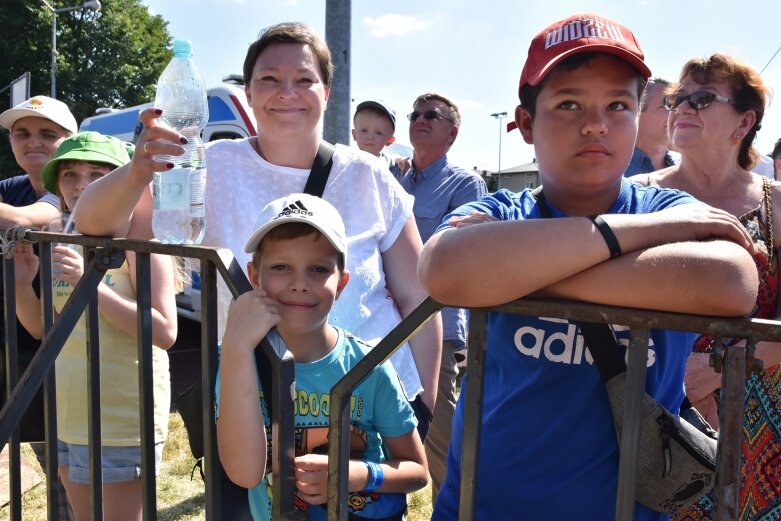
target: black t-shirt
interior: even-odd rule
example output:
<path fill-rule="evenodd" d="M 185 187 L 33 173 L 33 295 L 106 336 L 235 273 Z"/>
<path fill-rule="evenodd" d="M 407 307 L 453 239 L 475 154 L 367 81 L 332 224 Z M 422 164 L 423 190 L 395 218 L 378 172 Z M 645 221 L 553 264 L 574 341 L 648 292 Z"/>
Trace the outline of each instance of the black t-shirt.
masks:
<path fill-rule="evenodd" d="M 40 201 L 49 203 L 59 208 L 59 201 L 57 197 L 47 191 L 43 196 L 38 197 L 29 179 L 25 174 L 0 181 L 0 202 L 17 207 L 26 206 Z M 17 320 L 17 343 L 19 351 L 25 350 L 29 353 L 33 352 L 39 347 L 40 342 L 32 337 Z M 0 303 L 4 305 L 4 263 L 0 261 Z M 4 349 L 5 341 L 5 323 L 4 318 L 0 316 L 0 349 Z M 33 282 L 34 291 L 39 295 L 39 281 L 37 275 Z M 37 254 L 37 245 L 35 249 Z"/>

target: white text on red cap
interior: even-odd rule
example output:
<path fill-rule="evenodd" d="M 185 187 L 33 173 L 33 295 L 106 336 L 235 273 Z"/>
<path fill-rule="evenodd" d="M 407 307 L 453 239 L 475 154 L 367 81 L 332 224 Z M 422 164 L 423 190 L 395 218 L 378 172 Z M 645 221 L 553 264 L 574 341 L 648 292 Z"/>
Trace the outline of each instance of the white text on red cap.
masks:
<path fill-rule="evenodd" d="M 587 19 L 569 22 L 565 25 L 554 30 L 546 33 L 545 48 L 546 49 L 571 40 L 576 40 L 580 38 L 599 38 L 607 40 L 624 42 L 625 38 L 623 33 L 619 27 L 615 25 L 607 23 L 601 20 Z"/>

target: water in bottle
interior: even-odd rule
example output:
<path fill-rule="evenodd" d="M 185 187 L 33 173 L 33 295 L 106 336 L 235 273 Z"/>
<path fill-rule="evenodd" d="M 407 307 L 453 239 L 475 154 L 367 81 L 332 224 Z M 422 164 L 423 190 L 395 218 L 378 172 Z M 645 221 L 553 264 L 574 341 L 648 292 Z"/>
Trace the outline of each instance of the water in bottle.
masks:
<path fill-rule="evenodd" d="M 184 156 L 157 156 L 156 159 L 173 163 L 175 168 L 165 172 L 155 172 L 153 179 L 153 213 L 152 224 L 155 237 L 165 243 L 197 244 L 201 242 L 205 227 L 205 212 L 204 201 L 207 170 L 204 144 L 201 138 L 201 133 L 209 118 L 206 89 L 203 81 L 192 60 L 192 45 L 190 41 L 176 39 L 173 46 L 174 56 L 163 72 L 158 82 L 154 106 L 163 111 L 158 123 L 174 128 L 188 139 Z"/>

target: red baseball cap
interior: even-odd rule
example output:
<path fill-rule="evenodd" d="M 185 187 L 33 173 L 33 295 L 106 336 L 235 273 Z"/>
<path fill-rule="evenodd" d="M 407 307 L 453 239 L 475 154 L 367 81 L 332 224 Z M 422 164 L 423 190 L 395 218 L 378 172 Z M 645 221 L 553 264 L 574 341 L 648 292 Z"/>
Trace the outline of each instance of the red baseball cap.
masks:
<path fill-rule="evenodd" d="M 535 36 L 530 45 L 526 62 L 520 76 L 519 91 L 526 85 L 538 85 L 551 70 L 559 63 L 570 56 L 585 52 L 602 52 L 612 54 L 627 62 L 635 68 L 646 78 L 651 77 L 651 71 L 644 62 L 644 55 L 633 33 L 626 27 L 616 22 L 600 16 L 586 13 L 573 15 L 550 25 Z"/>

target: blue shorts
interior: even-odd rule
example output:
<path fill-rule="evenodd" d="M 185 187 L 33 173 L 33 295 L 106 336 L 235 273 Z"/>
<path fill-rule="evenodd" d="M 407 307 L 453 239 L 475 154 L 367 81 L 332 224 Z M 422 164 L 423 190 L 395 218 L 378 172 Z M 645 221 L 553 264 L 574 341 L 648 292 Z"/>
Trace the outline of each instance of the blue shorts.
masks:
<path fill-rule="evenodd" d="M 102 451 L 102 461 L 103 483 L 115 483 L 129 481 L 141 478 L 141 446 L 103 446 Z M 68 477 L 73 483 L 89 484 L 89 449 L 88 445 L 69 444 L 58 439 L 58 466 L 69 466 Z M 155 476 L 159 474 L 164 442 L 155 443 Z"/>

